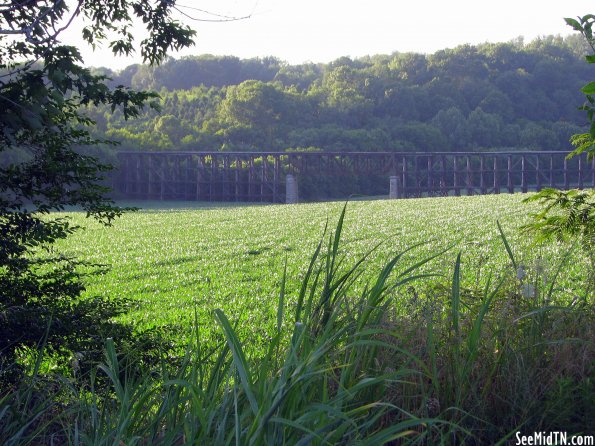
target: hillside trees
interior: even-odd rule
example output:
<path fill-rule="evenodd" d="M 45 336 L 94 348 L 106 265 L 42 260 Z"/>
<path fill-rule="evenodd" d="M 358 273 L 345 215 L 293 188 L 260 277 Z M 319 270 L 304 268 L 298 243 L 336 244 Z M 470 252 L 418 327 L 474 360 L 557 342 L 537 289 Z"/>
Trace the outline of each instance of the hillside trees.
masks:
<path fill-rule="evenodd" d="M 322 104 L 330 118 L 339 120 L 351 127 L 360 127 L 364 126 L 371 112 L 372 102 L 367 93 L 367 88 L 369 84 L 369 79 L 365 78 L 362 72 L 354 69 L 348 65 L 341 65 L 326 72 L 322 79 L 321 86 L 318 92 L 321 96 Z"/>
<path fill-rule="evenodd" d="M 282 83 L 286 87 L 292 87 L 301 92 L 307 91 L 315 80 L 321 76 L 322 71 L 320 66 L 312 63 L 297 65 L 283 65 L 276 74 L 274 80 Z"/>
<path fill-rule="evenodd" d="M 137 119 L 125 123 L 122 114 L 102 106 L 108 130 L 97 129 L 96 137 L 120 138 L 126 149 L 163 150 L 181 147 L 185 150 L 279 150 L 314 147 L 324 150 L 478 150 L 506 148 L 552 150 L 564 149 L 571 134 L 581 132 L 582 116 L 573 105 L 580 101 L 580 87 L 588 81 L 589 75 L 577 54 L 581 46 L 576 40 L 545 37 L 526 44 L 519 40 L 507 43 L 464 46 L 427 55 L 398 53 L 352 59 L 344 57 L 327 64 L 287 65 L 273 58 L 242 60 L 225 56 L 200 56 L 168 61 L 160 68 L 141 66 L 114 74 L 114 80 L 162 89 L 162 112 L 177 118 L 185 133 L 178 143 L 155 135 L 158 116 L 143 111 Z M 455 109 L 460 112 L 453 123 L 444 118 Z M 424 138 L 424 125 L 433 127 Z"/>
<path fill-rule="evenodd" d="M 283 121 L 288 120 L 291 113 L 290 106 L 285 100 L 287 95 L 274 85 L 252 80 L 244 82 L 237 86 L 233 86 L 228 89 L 225 99 L 221 102 L 218 112 L 219 121 L 222 125 L 221 133 L 224 138 L 225 144 L 244 146 L 249 145 L 251 140 L 255 147 L 272 147 L 281 130 Z"/>
<path fill-rule="evenodd" d="M 434 127 L 440 130 L 442 134 L 446 137 L 449 147 L 465 146 L 469 143 L 471 136 L 469 126 L 467 122 L 467 118 L 459 108 L 454 106 L 447 109 L 440 110 L 434 117 L 431 122 Z"/>
<path fill-rule="evenodd" d="M 134 18 L 140 20 L 150 33 L 137 45 L 144 60 L 151 64 L 159 63 L 169 50 L 191 45 L 194 31 L 172 19 L 170 2 L 158 1 L 79 0 L 75 3 L 60 1 L 12 1 L 3 2 L 0 7 L 0 155 L 3 161 L 0 165 L 0 349 L 3 365 L 12 365 L 19 346 L 34 346 L 43 336 L 49 325 L 48 348 L 74 350 L 94 343 L 113 326 L 109 318 L 122 309 L 121 304 L 100 298 L 89 300 L 78 299 L 83 288 L 75 259 L 54 253 L 51 247 L 56 240 L 66 237 L 77 229 L 65 218 L 53 218 L 50 212 L 72 205 L 79 207 L 104 224 L 108 224 L 122 212 L 105 196 L 106 188 L 100 184 L 103 173 L 110 168 L 91 156 L 81 154 L 75 147 L 92 145 L 98 142 L 87 129 L 94 122 L 83 112 L 86 106 L 105 107 L 110 111 L 120 110 L 124 119 L 137 116 L 145 104 L 155 106 L 156 94 L 136 91 L 124 86 L 109 87 L 107 78 L 85 68 L 78 48 L 60 43 L 60 33 L 77 17 L 84 19 L 83 39 L 90 43 L 106 42 L 115 54 L 129 54 L 134 50 L 135 41 L 130 29 Z M 16 160 L 7 155 L 16 152 L 23 155 Z"/>
<path fill-rule="evenodd" d="M 153 129 L 156 133 L 169 139 L 173 146 L 178 146 L 184 137 L 188 134 L 188 130 L 178 118 L 170 114 L 160 115 Z"/>
<path fill-rule="evenodd" d="M 503 125 L 502 118 L 498 115 L 484 112 L 481 107 L 477 107 L 468 115 L 467 124 L 470 131 L 470 137 L 472 141 L 480 147 L 498 147 L 501 143 L 500 137 Z"/>

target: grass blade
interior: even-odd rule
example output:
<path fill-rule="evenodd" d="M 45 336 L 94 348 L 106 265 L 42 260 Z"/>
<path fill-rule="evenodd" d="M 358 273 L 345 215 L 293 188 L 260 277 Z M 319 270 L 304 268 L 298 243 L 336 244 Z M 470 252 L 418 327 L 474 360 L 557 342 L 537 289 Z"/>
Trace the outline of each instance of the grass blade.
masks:
<path fill-rule="evenodd" d="M 512 263 L 515 273 L 518 269 L 518 266 L 512 251 L 509 243 L 503 231 L 499 221 L 497 221 L 497 226 L 502 240 L 504 244 L 505 248 Z"/>
<path fill-rule="evenodd" d="M 256 416 L 259 412 L 259 407 L 252 389 L 252 383 L 248 364 L 245 357 L 241 344 L 229 321 L 225 315 L 220 309 L 215 309 L 215 317 L 224 332 L 229 348 L 230 348 L 239 377 L 253 413 Z"/>

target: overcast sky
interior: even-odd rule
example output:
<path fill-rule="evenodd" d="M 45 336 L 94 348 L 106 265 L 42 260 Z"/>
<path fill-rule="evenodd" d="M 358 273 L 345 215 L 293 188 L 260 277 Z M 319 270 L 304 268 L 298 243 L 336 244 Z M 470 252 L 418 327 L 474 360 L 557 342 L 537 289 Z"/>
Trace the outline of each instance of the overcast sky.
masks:
<path fill-rule="evenodd" d="M 171 53 L 175 57 L 194 54 L 236 55 L 241 58 L 275 56 L 292 64 L 306 61 L 327 62 L 342 56 L 358 56 L 412 51 L 426 53 L 467 43 L 504 42 L 522 36 L 528 41 L 542 35 L 567 35 L 573 32 L 564 22 L 562 18 L 595 13 L 592 2 L 585 0 L 451 0 L 369 0 L 363 1 L 333 0 L 177 0 L 177 5 L 182 12 L 196 19 L 217 19 L 221 16 L 238 17 L 251 16 L 247 19 L 223 23 L 214 23 L 194 20 L 176 12 L 176 17 L 197 31 L 196 46 L 179 53 Z M 141 59 L 114 58 L 109 51 L 83 48 L 84 61 L 89 65 L 122 68 Z M 74 26 L 63 35 L 63 42 L 81 45 L 80 26 Z M 199 8 L 214 14 L 209 14 L 191 8 Z"/>

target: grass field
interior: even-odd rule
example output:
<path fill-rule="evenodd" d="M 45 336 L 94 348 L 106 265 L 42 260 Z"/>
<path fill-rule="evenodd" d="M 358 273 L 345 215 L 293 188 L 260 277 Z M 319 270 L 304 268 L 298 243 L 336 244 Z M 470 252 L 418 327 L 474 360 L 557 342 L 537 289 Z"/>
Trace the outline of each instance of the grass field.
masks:
<path fill-rule="evenodd" d="M 189 444 L 416 445 L 509 444 L 518 432 L 561 432 L 590 435 L 595 406 L 593 297 L 585 251 L 569 242 L 538 245 L 520 231 L 533 207 L 523 203 L 523 194 L 425 199 L 353 201 L 346 206 L 341 202 L 293 205 L 207 205 L 203 203 L 128 203 L 146 208 L 124 216 L 106 228 L 76 212 L 64 213 L 85 228 L 56 245 L 58 252 L 110 266 L 100 274 L 88 275 L 86 295 L 133 301 L 130 311 L 118 317 L 139 329 L 133 333 L 115 323 L 96 331 L 102 344 L 50 357 L 42 346 L 21 358 L 30 369 L 29 377 L 0 398 L 0 436 L 10 444 Z M 111 307 L 105 300 L 96 299 L 102 309 Z M 68 313 L 63 320 L 78 321 Z"/>
<path fill-rule="evenodd" d="M 197 309 L 201 332 L 209 338 L 214 328 L 212 310 L 222 308 L 230 319 L 239 323 L 239 332 L 257 343 L 266 340 L 274 324 L 278 291 L 285 263 L 287 261 L 287 293 L 290 304 L 308 265 L 308 261 L 327 224 L 333 230 L 343 202 L 293 205 L 233 206 L 212 207 L 193 203 L 138 203 L 131 204 L 150 208 L 125 215 L 107 228 L 85 219 L 82 213 L 69 213 L 74 221 L 87 227 L 57 247 L 61 251 L 94 262 L 110 265 L 107 273 L 88 278 L 87 294 L 129 298 L 138 304 L 125 318 L 145 328 L 173 325 L 188 333 Z M 379 243 L 378 249 L 370 256 L 368 273 L 373 274 L 394 254 L 423 242 L 406 256 L 402 268 L 450 247 L 448 251 L 423 267 L 423 271 L 443 274 L 450 279 L 458 250 L 462 252 L 462 276 L 464 286 L 481 285 L 489 274 L 499 275 L 510 263 L 495 221 L 500 221 L 519 263 L 525 264 L 529 272 L 537 259 L 546 277 L 549 270 L 554 270 L 569 247 L 565 245 L 536 246 L 530 244 L 530 237 L 520 237 L 519 227 L 525 223 L 531 207 L 522 203 L 523 194 L 398 200 L 355 201 L 348 204 L 342 247 L 347 265 Z M 583 274 L 586 264 L 577 251 L 559 279 L 560 295 L 572 296 L 573 277 Z"/>

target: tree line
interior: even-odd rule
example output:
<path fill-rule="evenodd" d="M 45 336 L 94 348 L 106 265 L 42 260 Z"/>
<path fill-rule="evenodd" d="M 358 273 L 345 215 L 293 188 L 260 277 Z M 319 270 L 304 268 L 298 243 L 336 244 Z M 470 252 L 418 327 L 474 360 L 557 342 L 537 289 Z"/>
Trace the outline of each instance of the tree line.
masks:
<path fill-rule="evenodd" d="M 570 136 L 584 131 L 584 114 L 577 107 L 584 99 L 579 90 L 589 79 L 589 66 L 584 63 L 585 45 L 580 36 L 560 37 L 547 36 L 525 43 L 521 38 L 506 43 L 465 45 L 431 54 L 397 53 L 356 58 L 343 57 L 329 63 L 291 65 L 272 57 L 242 60 L 236 57 L 207 55 L 170 59 L 160 66 L 132 65 L 117 73 L 106 68 L 95 69 L 97 73 L 108 76 L 113 86 L 121 85 L 158 91 L 161 111 L 145 110 L 137 118 L 125 121 L 123 113 L 106 105 L 88 108 L 89 116 L 96 121 L 95 136 L 119 141 L 123 150 L 283 151 L 290 150 L 362 151 L 435 151 L 512 149 L 527 150 L 568 150 Z"/>

